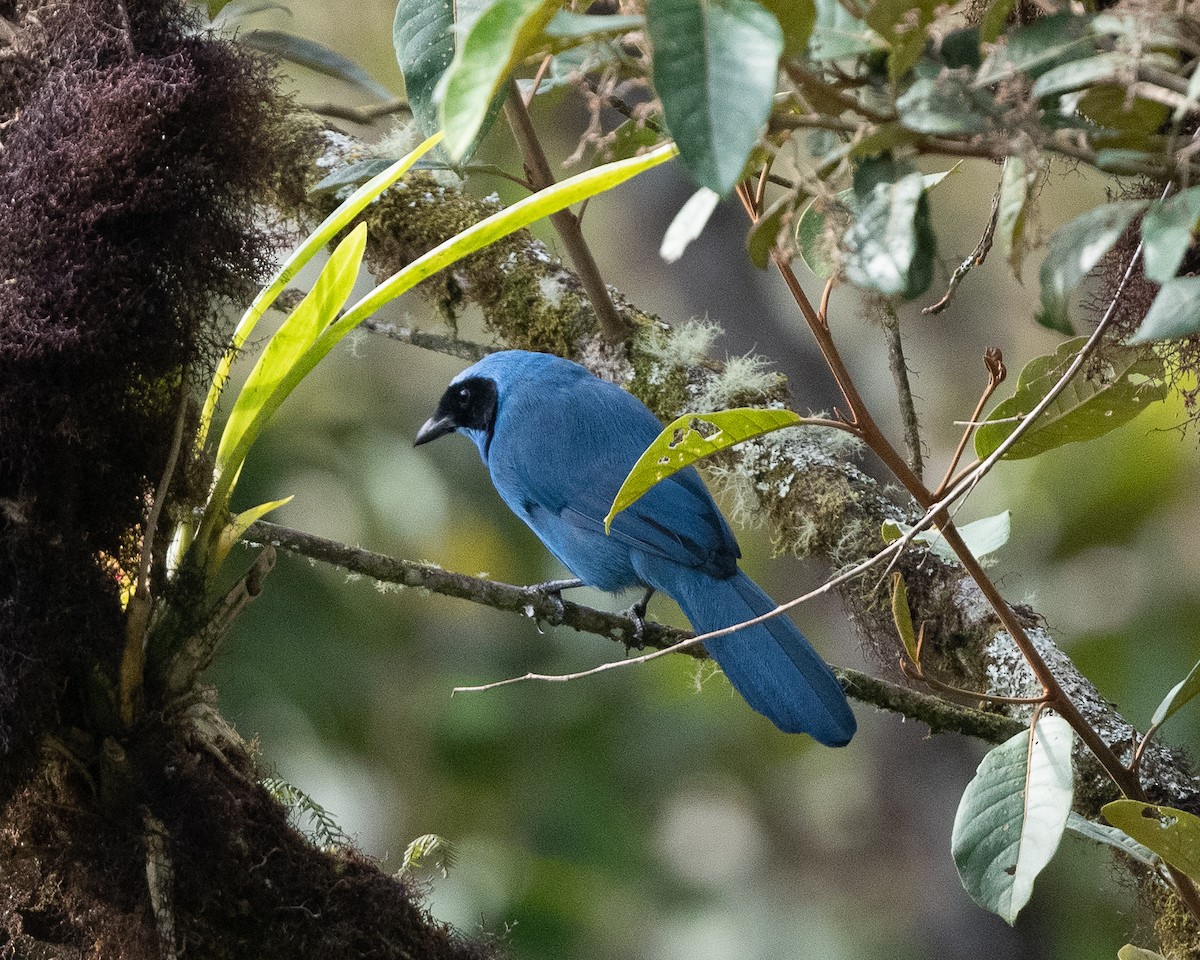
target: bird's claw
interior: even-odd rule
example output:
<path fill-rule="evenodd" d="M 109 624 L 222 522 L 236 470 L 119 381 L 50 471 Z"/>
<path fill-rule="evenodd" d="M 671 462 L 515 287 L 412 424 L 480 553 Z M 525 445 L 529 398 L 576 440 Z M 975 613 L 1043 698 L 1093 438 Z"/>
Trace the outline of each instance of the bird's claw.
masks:
<path fill-rule="evenodd" d="M 626 644 L 627 649 L 644 649 L 644 637 L 645 619 L 649 602 L 655 591 L 650 588 L 642 599 L 624 611 L 624 616 L 633 621 L 633 636 Z"/>
<path fill-rule="evenodd" d="M 537 584 L 529 585 L 523 588 L 524 592 L 532 599 L 543 599 L 552 604 L 554 610 L 555 622 L 561 623 L 565 613 L 561 591 L 583 586 L 583 582 L 577 578 L 552 580 Z M 528 610 L 530 616 L 535 616 L 531 606 Z"/>

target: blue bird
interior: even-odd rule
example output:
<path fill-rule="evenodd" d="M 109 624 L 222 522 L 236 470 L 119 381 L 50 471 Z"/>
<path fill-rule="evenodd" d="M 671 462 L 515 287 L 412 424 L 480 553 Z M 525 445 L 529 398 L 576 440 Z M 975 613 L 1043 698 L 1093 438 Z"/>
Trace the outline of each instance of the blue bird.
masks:
<path fill-rule="evenodd" d="M 457 430 L 473 439 L 502 499 L 574 575 L 590 586 L 612 593 L 640 586 L 665 593 L 675 600 L 699 633 L 739 624 L 776 608 L 768 597 L 736 564 L 741 552 L 732 533 L 694 468 L 677 472 L 616 517 L 607 536 L 602 521 L 630 468 L 663 428 L 656 416 L 630 393 L 597 378 L 576 363 L 551 355 L 513 350 L 491 354 L 453 378 L 434 414 L 419 430 L 414 444 L 423 444 Z M 805 732 L 830 747 L 848 743 L 857 724 L 835 675 L 786 616 L 708 641 L 705 647 L 749 705 L 785 732 Z"/>

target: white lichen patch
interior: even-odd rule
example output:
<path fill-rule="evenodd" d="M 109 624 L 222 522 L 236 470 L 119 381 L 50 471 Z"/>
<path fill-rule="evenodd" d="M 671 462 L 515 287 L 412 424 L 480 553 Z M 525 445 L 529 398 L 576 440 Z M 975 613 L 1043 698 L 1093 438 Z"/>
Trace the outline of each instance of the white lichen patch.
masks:
<path fill-rule="evenodd" d="M 720 325 L 706 318 L 693 318 L 662 336 L 647 337 L 644 346 L 645 352 L 664 362 L 668 368 L 676 366 L 689 367 L 699 364 L 706 360 L 714 343 L 724 332 Z"/>
<path fill-rule="evenodd" d="M 766 394 L 778 385 L 777 375 L 768 370 L 769 363 L 764 357 L 748 354 L 729 358 L 719 374 L 709 379 L 695 399 L 696 409 L 700 412 L 724 409 L 730 406 L 734 398 Z"/>
<path fill-rule="evenodd" d="M 538 288 L 541 298 L 545 301 L 547 306 L 556 310 L 561 307 L 564 295 L 568 293 L 569 289 L 557 275 L 542 275 L 538 281 Z"/>

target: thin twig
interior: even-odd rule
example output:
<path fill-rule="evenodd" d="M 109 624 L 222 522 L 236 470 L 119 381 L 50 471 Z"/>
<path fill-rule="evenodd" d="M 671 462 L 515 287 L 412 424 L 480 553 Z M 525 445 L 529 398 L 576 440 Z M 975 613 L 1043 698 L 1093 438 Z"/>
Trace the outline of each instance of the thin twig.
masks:
<path fill-rule="evenodd" d="M 961 424 L 965 428 L 941 483 L 934 492 L 935 497 L 939 496 L 950 483 L 964 451 L 976 427 L 980 425 L 979 417 L 984 407 L 997 387 L 1006 379 L 1007 372 L 1000 349 L 993 347 L 985 351 L 984 362 L 988 372 L 988 382 L 983 391 L 969 420 Z"/>
<path fill-rule="evenodd" d="M 1000 195 L 999 188 L 993 195 L 990 215 L 980 240 L 970 255 L 960 263 L 951 275 L 945 295 L 937 302 L 921 310 L 924 315 L 932 315 L 942 312 L 949 304 L 959 285 L 972 268 L 983 264 L 993 244 L 995 232 L 998 222 Z"/>
<path fill-rule="evenodd" d="M 923 480 L 923 457 L 921 448 L 920 427 L 910 383 L 908 367 L 904 356 L 898 316 L 891 301 L 885 298 L 876 298 L 876 303 L 881 315 L 881 320 L 888 346 L 889 366 L 897 392 L 906 448 L 909 455 L 909 466 L 916 477 Z"/>
<path fill-rule="evenodd" d="M 580 227 L 578 218 L 568 209 L 550 215 L 551 222 L 560 236 L 596 314 L 599 327 L 605 339 L 614 343 L 624 342 L 632 333 L 631 326 L 618 312 Z M 522 152 L 527 176 L 536 191 L 547 189 L 556 183 L 519 89 L 514 81 L 510 86 L 504 109 L 515 138 Z"/>
<path fill-rule="evenodd" d="M 382 117 L 397 113 L 411 113 L 411 107 L 406 98 L 396 98 L 391 100 L 359 107 L 354 107 L 335 102 L 317 102 L 303 105 L 303 109 L 316 114 L 368 126 Z"/>

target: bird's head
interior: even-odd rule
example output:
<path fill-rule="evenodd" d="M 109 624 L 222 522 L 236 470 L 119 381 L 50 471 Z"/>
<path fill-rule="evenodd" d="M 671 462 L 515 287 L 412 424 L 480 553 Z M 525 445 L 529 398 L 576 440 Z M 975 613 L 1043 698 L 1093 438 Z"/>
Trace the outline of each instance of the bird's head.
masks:
<path fill-rule="evenodd" d="M 496 381 L 486 376 L 475 374 L 472 367 L 453 380 L 441 398 L 434 413 L 422 426 L 415 437 L 414 446 L 423 444 L 458 430 L 470 435 L 485 457 L 494 426 L 498 407 L 499 391 Z"/>

